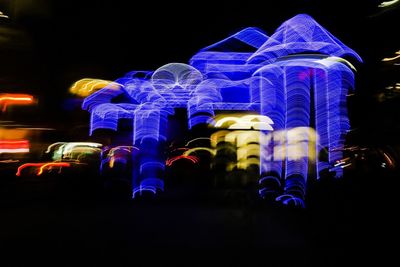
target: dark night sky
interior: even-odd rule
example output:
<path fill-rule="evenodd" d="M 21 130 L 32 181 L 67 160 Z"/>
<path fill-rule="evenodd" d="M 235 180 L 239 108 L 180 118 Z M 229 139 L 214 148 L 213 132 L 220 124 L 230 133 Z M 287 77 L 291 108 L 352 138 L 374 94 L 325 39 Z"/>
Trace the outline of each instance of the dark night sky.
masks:
<path fill-rule="evenodd" d="M 123 0 L 105 1 L 85 0 L 59 1 L 43 0 L 39 1 L 17 0 L 14 5 L 0 4 L 0 10 L 9 13 L 12 27 L 18 28 L 30 43 L 24 48 L 31 51 L 29 56 L 12 63 L 18 65 L 30 60 L 32 67 L 25 72 L 38 71 L 37 66 L 49 80 L 55 79 L 58 85 L 71 82 L 70 78 L 78 78 L 86 76 L 95 76 L 99 78 L 114 79 L 128 71 L 136 69 L 153 69 L 170 62 L 185 62 L 199 49 L 223 38 L 245 27 L 254 26 L 262 28 L 270 35 L 282 22 L 299 13 L 308 13 L 346 44 L 360 53 L 367 63 L 381 57 L 383 52 L 390 56 L 399 48 L 394 23 L 399 14 L 399 10 L 391 10 L 380 16 L 370 17 L 378 12 L 378 0 L 362 1 L 362 4 L 354 5 L 355 1 L 336 1 L 294 0 L 264 1 L 263 6 L 254 1 L 203 1 L 186 4 L 170 1 L 159 3 L 152 1 L 129 1 Z"/>
<path fill-rule="evenodd" d="M 66 95 L 69 86 L 78 79 L 88 77 L 114 80 L 132 70 L 152 70 L 171 62 L 187 62 L 190 57 L 200 49 L 244 28 L 250 26 L 262 28 L 270 36 L 281 23 L 299 13 L 306 13 L 312 16 L 334 35 L 361 55 L 365 63 L 359 66 L 357 89 L 360 95 L 371 95 L 378 88 L 383 87 L 389 78 L 378 73 L 379 61 L 384 57 L 393 56 L 400 46 L 399 36 L 396 30 L 400 17 L 400 7 L 383 10 L 378 8 L 379 0 L 352 1 L 337 0 L 333 1 L 297 0 L 264 1 L 261 7 L 258 1 L 192 1 L 185 3 L 174 1 L 165 1 L 161 3 L 154 1 L 137 1 L 115 0 L 111 1 L 87 0 L 54 1 L 50 0 L 27 0 L 5 1 L 0 0 L 0 10 L 9 15 L 10 19 L 1 21 L 0 28 L 9 41 L 0 41 L 0 50 L 2 61 L 0 86 L 9 90 L 29 92 L 44 96 L 47 105 L 58 105 L 60 99 Z M 9 35 L 10 30 L 15 32 Z"/>

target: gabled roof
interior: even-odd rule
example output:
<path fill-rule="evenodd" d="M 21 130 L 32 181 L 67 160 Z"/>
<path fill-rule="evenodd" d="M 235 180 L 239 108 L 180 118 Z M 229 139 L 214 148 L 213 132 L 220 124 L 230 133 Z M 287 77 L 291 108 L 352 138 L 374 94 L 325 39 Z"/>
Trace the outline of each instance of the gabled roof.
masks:
<path fill-rule="evenodd" d="M 267 41 L 268 37 L 265 32 L 258 28 L 254 27 L 248 27 L 216 43 L 206 47 L 200 50 L 200 52 L 210 51 L 221 52 L 252 52 L 260 47 Z"/>
<path fill-rule="evenodd" d="M 270 63 L 274 61 L 279 57 L 306 52 L 309 53 L 315 52 L 332 56 L 342 57 L 348 55 L 353 57 L 362 63 L 361 57 L 354 51 L 345 45 L 317 22 L 310 16 L 305 14 L 299 14 L 283 23 L 267 41 L 248 59 L 248 63 L 256 63 L 265 62 Z"/>
<path fill-rule="evenodd" d="M 120 96 L 122 94 L 126 94 L 126 91 L 121 88 L 123 87 L 120 87 L 117 89 L 104 88 L 99 90 L 85 98 L 82 104 L 82 109 L 87 110 L 91 112 L 92 109 L 98 105 L 106 103 L 111 103 L 113 98 Z"/>

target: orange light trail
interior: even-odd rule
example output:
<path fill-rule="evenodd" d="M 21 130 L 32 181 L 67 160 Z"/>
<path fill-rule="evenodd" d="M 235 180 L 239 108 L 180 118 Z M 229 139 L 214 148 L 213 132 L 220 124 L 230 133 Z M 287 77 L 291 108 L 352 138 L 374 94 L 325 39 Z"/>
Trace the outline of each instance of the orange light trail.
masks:
<path fill-rule="evenodd" d="M 50 162 L 52 163 L 47 163 L 40 167 L 38 172 L 37 174 L 38 176 L 42 174 L 44 169 L 44 168 L 49 167 L 70 167 L 70 163 L 62 162 Z"/>
<path fill-rule="evenodd" d="M 37 173 L 38 176 L 41 175 L 46 167 L 70 167 L 70 163 L 64 162 L 50 162 L 48 163 L 25 163 L 18 167 L 17 171 L 16 176 L 20 176 L 22 170 L 28 167 L 38 167 L 39 169 Z"/>
<path fill-rule="evenodd" d="M 32 95 L 26 94 L 0 94 L 0 105 L 3 105 L 2 112 L 5 112 L 7 108 L 7 106 L 11 104 L 18 105 L 27 105 L 32 104 L 34 99 Z"/>
<path fill-rule="evenodd" d="M 172 166 L 172 164 L 176 161 L 180 159 L 185 159 L 190 160 L 193 164 L 198 163 L 199 159 L 197 158 L 199 157 L 193 156 L 179 155 L 181 156 L 172 157 L 174 158 L 167 159 L 166 164 L 168 166 Z"/>
<path fill-rule="evenodd" d="M 21 175 L 21 171 L 26 168 L 29 167 L 39 167 L 45 164 L 46 163 L 25 163 L 18 167 L 17 171 L 16 176 L 20 176 Z"/>

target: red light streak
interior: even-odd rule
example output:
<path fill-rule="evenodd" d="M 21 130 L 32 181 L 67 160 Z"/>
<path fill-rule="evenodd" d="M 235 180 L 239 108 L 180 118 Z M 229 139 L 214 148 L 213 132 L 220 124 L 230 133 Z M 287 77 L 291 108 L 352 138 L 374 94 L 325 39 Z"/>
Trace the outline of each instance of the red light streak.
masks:
<path fill-rule="evenodd" d="M 16 176 L 20 176 L 22 170 L 28 167 L 38 167 L 37 176 L 41 175 L 46 167 L 69 167 L 71 166 L 70 163 L 64 162 L 47 162 L 49 163 L 43 162 L 45 163 L 26 163 L 18 167 L 17 171 Z"/>

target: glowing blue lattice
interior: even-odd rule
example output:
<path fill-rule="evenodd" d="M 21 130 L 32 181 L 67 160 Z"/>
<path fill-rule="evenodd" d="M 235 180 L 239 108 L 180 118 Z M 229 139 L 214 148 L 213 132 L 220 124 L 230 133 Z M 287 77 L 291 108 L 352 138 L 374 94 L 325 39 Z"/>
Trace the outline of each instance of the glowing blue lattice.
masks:
<path fill-rule="evenodd" d="M 313 57 L 309 58 L 303 56 L 277 61 L 258 70 L 254 75 L 261 76 L 259 85 L 261 94 L 261 114 L 268 114 L 274 122 L 274 130 L 291 129 L 296 127 L 307 126 L 315 128 L 320 140 L 315 146 L 316 154 L 324 149 L 328 151 L 329 161 L 316 160 L 316 176 L 325 169 L 329 168 L 338 160 L 342 158 L 341 149 L 344 145 L 344 138 L 349 128 L 349 124 L 345 102 L 348 90 L 353 88 L 354 78 L 353 73 L 349 67 L 340 62 L 331 62 L 328 56 L 317 60 Z M 307 157 L 293 161 L 286 158 L 285 162 L 276 161 L 263 157 L 261 167 L 261 173 L 274 173 L 281 178 L 284 171 L 286 179 L 285 192 L 291 195 L 299 195 L 304 199 L 305 189 L 305 181 L 309 175 Z M 338 177 L 342 176 L 342 169 L 338 168 L 335 175 Z M 276 148 L 276 144 L 265 143 L 266 147 Z M 306 141 L 303 149 L 308 149 Z M 311 108 L 314 113 L 311 117 Z M 293 194 L 293 189 L 298 192 Z"/>
<path fill-rule="evenodd" d="M 314 149 L 318 152 L 322 149 L 327 150 L 328 161 L 316 160 L 316 175 L 326 169 L 331 169 L 335 161 L 341 158 L 340 148 L 344 146 L 344 137 L 350 126 L 347 114 L 346 101 L 347 92 L 354 87 L 354 77 L 351 67 L 336 57 L 351 56 L 361 62 L 360 56 L 337 39 L 308 15 L 300 14 L 282 24 L 270 38 L 257 28 L 247 28 L 217 43 L 202 49 L 189 60 L 190 65 L 179 63 L 167 64 L 154 72 L 142 71 L 134 71 L 115 81 L 121 85 L 118 89 L 112 88 L 103 88 L 85 99 L 82 107 L 91 112 L 91 133 L 96 129 L 103 128 L 118 130 L 118 119 L 125 118 L 133 119 L 133 144 L 140 149 L 142 156 L 137 160 L 139 164 L 134 172 L 134 194 L 143 190 L 163 189 L 162 179 L 164 167 L 164 160 L 161 156 L 162 144 L 166 139 L 168 116 L 174 114 L 174 108 L 186 108 L 188 113 L 189 127 L 208 122 L 219 111 L 233 110 L 238 111 L 252 111 L 272 118 L 276 131 L 287 130 L 299 127 L 311 127 L 315 129 L 319 137 Z M 263 196 L 276 190 L 263 185 L 265 181 L 271 181 L 279 186 L 284 186 L 284 194 L 278 199 L 285 203 L 302 204 L 305 192 L 305 183 L 308 176 L 309 158 L 277 160 L 271 158 L 275 146 L 280 142 L 272 138 L 263 145 L 261 153 L 261 187 L 260 194 Z M 309 144 L 306 138 L 300 145 L 308 150 Z M 340 170 L 335 170 L 337 176 L 343 175 Z M 123 103 L 113 103 L 117 97 Z"/>
<path fill-rule="evenodd" d="M 256 70 L 257 66 L 247 63 L 248 58 L 267 41 L 268 37 L 262 30 L 253 27 L 249 27 L 221 41 L 202 49 L 189 60 L 190 64 L 199 70 L 208 78 L 218 78 L 234 80 L 239 80 L 247 78 Z"/>
<path fill-rule="evenodd" d="M 256 63 L 265 62 L 266 64 L 274 61 L 284 56 L 308 52 L 317 53 L 340 57 L 351 56 L 361 62 L 362 60 L 360 56 L 354 51 L 345 45 L 307 14 L 299 14 L 283 23 L 275 32 L 248 60 L 249 63 Z"/>

